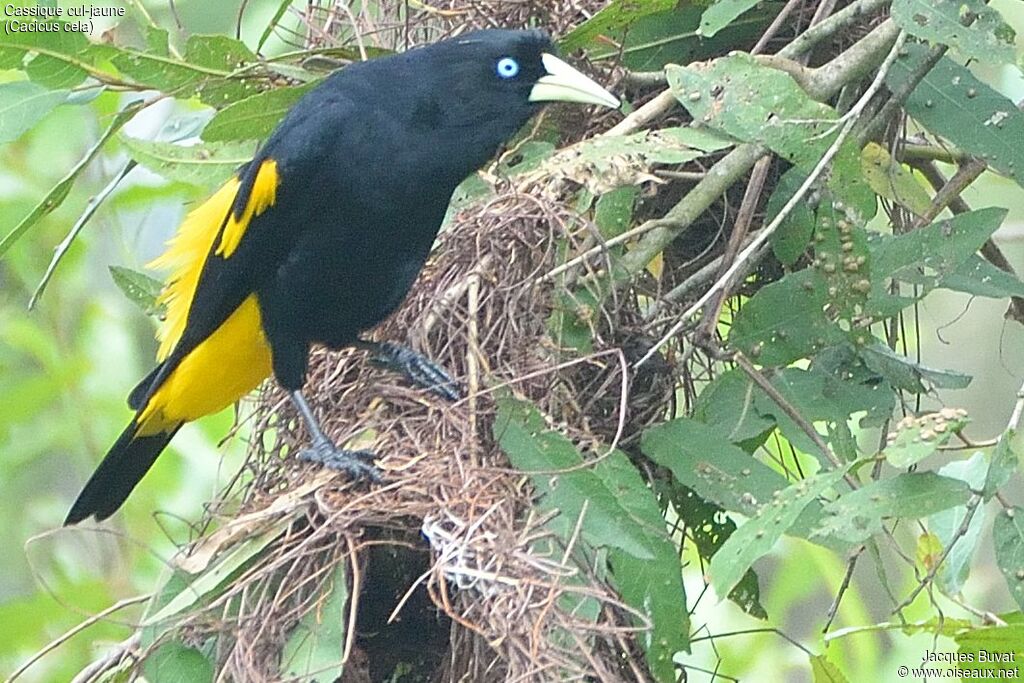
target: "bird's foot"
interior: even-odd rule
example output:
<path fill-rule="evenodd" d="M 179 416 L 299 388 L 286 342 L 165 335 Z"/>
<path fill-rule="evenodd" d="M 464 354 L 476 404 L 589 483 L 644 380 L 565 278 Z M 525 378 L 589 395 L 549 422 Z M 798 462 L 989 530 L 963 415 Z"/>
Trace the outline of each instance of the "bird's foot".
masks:
<path fill-rule="evenodd" d="M 400 373 L 414 384 L 450 401 L 456 401 L 462 398 L 463 394 L 457 382 L 441 367 L 426 357 L 408 348 L 392 342 L 381 342 L 368 345 L 373 353 L 372 362 L 378 365 Z"/>
<path fill-rule="evenodd" d="M 363 480 L 375 483 L 380 483 L 383 479 L 380 469 L 372 462 L 376 456 L 373 452 L 364 450 L 348 450 L 340 448 L 327 440 L 316 441 L 309 447 L 301 451 L 298 455 L 299 460 L 318 464 L 330 469 L 342 472 L 349 475 L 353 480 Z"/>

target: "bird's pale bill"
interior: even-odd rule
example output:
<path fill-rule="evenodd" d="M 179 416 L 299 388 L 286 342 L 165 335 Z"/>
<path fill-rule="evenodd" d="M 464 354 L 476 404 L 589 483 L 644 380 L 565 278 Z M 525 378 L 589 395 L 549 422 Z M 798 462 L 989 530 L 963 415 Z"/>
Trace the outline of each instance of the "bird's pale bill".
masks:
<path fill-rule="evenodd" d="M 599 105 L 617 109 L 620 105 L 618 98 L 613 95 L 594 81 L 562 60 L 549 53 L 543 53 L 541 60 L 547 73 L 538 79 L 528 99 L 533 102 L 559 101 Z"/>

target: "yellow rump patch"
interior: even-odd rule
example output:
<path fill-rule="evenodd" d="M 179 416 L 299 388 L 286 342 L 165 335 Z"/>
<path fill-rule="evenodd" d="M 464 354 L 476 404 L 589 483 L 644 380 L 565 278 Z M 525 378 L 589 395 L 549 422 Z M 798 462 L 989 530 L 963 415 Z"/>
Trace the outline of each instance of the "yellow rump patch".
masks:
<path fill-rule="evenodd" d="M 181 423 L 220 411 L 251 391 L 272 373 L 271 351 L 264 334 L 257 297 L 253 293 L 215 331 L 186 356 L 157 389 L 138 416 L 139 435 L 146 436 L 168 431 Z"/>
<path fill-rule="evenodd" d="M 157 335 L 160 342 L 157 358 L 163 361 L 182 337 L 203 267 L 218 234 L 222 235 L 215 254 L 228 259 L 237 248 L 252 218 L 259 215 L 275 203 L 279 179 L 276 162 L 271 159 L 263 162 L 258 172 L 248 202 L 238 220 L 231 209 L 240 186 L 238 177 L 232 178 L 205 202 L 188 214 L 176 234 L 169 242 L 167 251 L 147 265 L 152 268 L 172 270 L 157 303 L 166 307 L 166 318 Z"/>

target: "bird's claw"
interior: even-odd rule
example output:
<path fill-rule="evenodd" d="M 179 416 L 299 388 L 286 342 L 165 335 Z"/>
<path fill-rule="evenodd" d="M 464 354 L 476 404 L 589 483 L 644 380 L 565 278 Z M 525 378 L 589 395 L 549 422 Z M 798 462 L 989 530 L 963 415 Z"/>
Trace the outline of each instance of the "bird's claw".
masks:
<path fill-rule="evenodd" d="M 318 464 L 330 469 L 342 472 L 348 475 L 354 480 L 375 483 L 380 483 L 383 479 L 381 471 L 373 462 L 376 457 L 374 452 L 363 450 L 349 450 L 340 448 L 328 441 L 316 442 L 298 454 L 299 460 Z"/>
<path fill-rule="evenodd" d="M 424 356 L 406 347 L 390 342 L 381 342 L 373 347 L 374 355 L 371 360 L 378 365 L 399 372 L 414 384 L 449 401 L 458 401 L 464 396 L 457 382 L 440 366 Z"/>

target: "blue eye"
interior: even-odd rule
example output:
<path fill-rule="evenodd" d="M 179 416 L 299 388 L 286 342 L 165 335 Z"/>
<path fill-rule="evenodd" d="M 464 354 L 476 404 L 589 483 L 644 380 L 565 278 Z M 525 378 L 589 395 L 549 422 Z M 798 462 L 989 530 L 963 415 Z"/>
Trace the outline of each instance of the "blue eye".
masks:
<path fill-rule="evenodd" d="M 504 79 L 508 79 L 513 78 L 519 74 L 520 70 L 520 65 L 516 60 L 510 57 L 504 57 L 497 62 L 496 69 L 498 76 Z"/>

